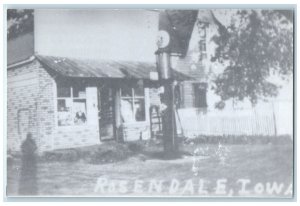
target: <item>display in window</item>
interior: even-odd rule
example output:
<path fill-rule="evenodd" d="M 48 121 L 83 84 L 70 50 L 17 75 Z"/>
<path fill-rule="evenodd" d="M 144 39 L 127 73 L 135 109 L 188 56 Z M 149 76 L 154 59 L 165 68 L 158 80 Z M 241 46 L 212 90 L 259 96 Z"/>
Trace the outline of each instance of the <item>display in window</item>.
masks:
<path fill-rule="evenodd" d="M 134 122 L 133 114 L 133 110 L 132 99 L 122 99 L 121 102 L 121 114 L 123 122 L 127 123 L 128 122 Z"/>
<path fill-rule="evenodd" d="M 84 100 L 74 100 L 73 105 L 74 114 L 75 116 L 74 121 L 75 125 L 77 125 L 84 124 L 86 121 L 87 120 L 86 115 L 86 101 Z"/>
<path fill-rule="evenodd" d="M 145 121 L 145 104 L 143 99 L 137 99 L 135 100 L 134 109 L 135 107 L 134 116 L 136 121 Z"/>
<path fill-rule="evenodd" d="M 67 106 L 67 102 L 66 99 L 62 99 L 64 100 L 58 100 L 58 125 L 61 126 L 66 126 L 71 125 L 73 124 L 73 120 L 71 111 L 70 107 Z"/>
<path fill-rule="evenodd" d="M 122 88 L 121 110 L 121 114 L 123 122 L 130 123 L 128 122 L 145 121 L 145 109 L 144 92 L 144 88 L 131 88 L 130 91 L 127 87 L 123 87 L 125 88 Z"/>
<path fill-rule="evenodd" d="M 87 112 L 86 103 L 86 93 L 85 88 L 80 86 L 72 87 L 66 87 L 59 85 L 58 85 L 57 90 L 57 94 L 58 100 L 57 99 L 58 120 L 58 125 L 61 126 L 81 125 L 86 123 L 87 121 L 87 115 L 86 110 Z"/>

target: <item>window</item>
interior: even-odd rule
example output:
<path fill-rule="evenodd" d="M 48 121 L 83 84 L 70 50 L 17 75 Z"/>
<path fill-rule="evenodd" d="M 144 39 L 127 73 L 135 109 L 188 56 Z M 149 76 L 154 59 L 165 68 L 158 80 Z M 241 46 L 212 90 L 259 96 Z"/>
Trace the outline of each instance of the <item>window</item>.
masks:
<path fill-rule="evenodd" d="M 206 44 L 205 39 L 204 41 L 203 39 L 199 41 L 199 46 L 201 54 L 202 52 L 206 52 Z"/>
<path fill-rule="evenodd" d="M 199 42 L 200 57 L 200 59 L 201 61 L 206 59 L 207 58 L 206 47 L 206 41 L 205 39 L 201 39 Z"/>
<path fill-rule="evenodd" d="M 137 85 L 139 86 L 132 87 L 129 85 L 124 85 L 121 90 L 121 113 L 123 122 L 145 121 L 145 100 L 144 89 L 142 85 Z"/>
<path fill-rule="evenodd" d="M 200 60 L 201 61 L 206 59 L 207 58 L 206 43 L 206 29 L 208 25 L 208 24 L 204 22 L 198 21 L 197 23 L 199 36 L 200 36 L 199 44 Z"/>
<path fill-rule="evenodd" d="M 68 86 L 57 84 L 57 99 L 58 121 L 58 126 L 62 126 L 81 125 L 86 123 L 87 119 L 86 98 L 86 94 L 85 87 L 81 86 Z"/>
<path fill-rule="evenodd" d="M 194 107 L 202 108 L 206 108 L 207 106 L 207 99 L 206 95 L 207 91 L 207 85 L 202 83 L 195 83 L 193 84 L 194 96 Z"/>

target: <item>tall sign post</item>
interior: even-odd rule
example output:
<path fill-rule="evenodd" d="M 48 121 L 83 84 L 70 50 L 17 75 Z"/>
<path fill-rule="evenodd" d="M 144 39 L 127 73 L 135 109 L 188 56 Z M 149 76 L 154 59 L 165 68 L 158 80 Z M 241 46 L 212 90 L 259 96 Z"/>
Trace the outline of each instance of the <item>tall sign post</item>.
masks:
<path fill-rule="evenodd" d="M 168 46 L 170 39 L 169 34 L 165 31 L 161 30 L 159 32 L 157 44 L 158 46 L 158 51 L 156 52 L 157 68 L 158 71 L 160 84 L 162 88 L 161 100 L 162 104 L 162 126 L 163 134 L 164 150 L 166 158 L 173 158 L 178 156 L 178 140 L 176 132 L 175 108 L 174 99 L 174 81 L 173 74 L 171 66 L 170 53 L 168 49 L 164 49 Z"/>

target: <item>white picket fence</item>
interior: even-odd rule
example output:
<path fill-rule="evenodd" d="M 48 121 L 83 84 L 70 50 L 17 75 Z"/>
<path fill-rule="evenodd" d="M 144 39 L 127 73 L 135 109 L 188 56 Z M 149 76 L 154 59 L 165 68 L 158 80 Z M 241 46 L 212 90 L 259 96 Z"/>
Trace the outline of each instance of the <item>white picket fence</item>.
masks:
<path fill-rule="evenodd" d="M 242 135 L 249 135 L 253 136 L 260 135 L 266 135 L 270 136 L 283 135 L 287 134 L 292 136 L 293 126 L 292 103 L 285 103 L 283 104 L 280 103 L 264 105 L 263 107 L 259 107 L 247 109 L 231 110 L 215 110 L 206 112 L 197 108 L 186 108 L 177 110 L 179 118 L 177 118 L 178 132 L 183 132 L 186 137 L 194 137 L 200 135 L 233 135 L 237 136 Z"/>

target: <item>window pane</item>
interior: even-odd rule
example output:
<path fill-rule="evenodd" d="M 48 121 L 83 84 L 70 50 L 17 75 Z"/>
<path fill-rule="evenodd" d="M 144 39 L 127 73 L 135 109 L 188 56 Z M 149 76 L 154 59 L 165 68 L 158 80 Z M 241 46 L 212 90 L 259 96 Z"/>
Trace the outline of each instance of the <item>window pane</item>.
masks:
<path fill-rule="evenodd" d="M 86 98 L 86 94 L 85 87 L 83 86 L 77 86 L 73 87 L 73 97 L 80 98 Z"/>
<path fill-rule="evenodd" d="M 205 52 L 206 50 L 206 44 L 205 40 L 200 40 L 200 52 Z"/>
<path fill-rule="evenodd" d="M 73 100 L 73 111 L 74 121 L 75 125 L 80 125 L 86 123 L 87 119 L 86 106 L 86 100 L 76 99 L 78 100 Z"/>
<path fill-rule="evenodd" d="M 71 89 L 70 87 L 57 85 L 57 97 L 71 97 Z"/>
<path fill-rule="evenodd" d="M 72 105 L 71 107 L 72 103 L 71 99 L 61 99 L 57 101 L 58 108 L 58 125 L 61 126 L 65 126 L 72 125 L 73 123 L 72 113 L 71 111 Z"/>
<path fill-rule="evenodd" d="M 67 111 L 71 111 L 72 103 L 70 98 L 65 98 L 67 99 L 59 99 L 58 102 L 57 107 L 59 112 L 60 111 L 64 112 Z"/>
<path fill-rule="evenodd" d="M 134 122 L 133 110 L 133 106 L 132 99 L 121 99 L 121 114 L 123 122 Z"/>
<path fill-rule="evenodd" d="M 134 111 L 135 120 L 138 121 L 145 121 L 145 104 L 144 99 L 135 99 L 134 105 L 135 113 Z"/>
<path fill-rule="evenodd" d="M 134 92 L 135 96 L 138 96 L 143 97 L 144 95 L 144 84 L 142 80 L 139 80 L 135 86 L 134 87 Z"/>
<path fill-rule="evenodd" d="M 135 88 L 134 87 L 134 92 L 135 96 L 144 97 L 144 88 L 140 86 Z"/>
<path fill-rule="evenodd" d="M 121 93 L 122 97 L 132 97 L 132 88 L 129 86 L 127 85 L 125 83 L 121 89 Z"/>
<path fill-rule="evenodd" d="M 121 88 L 122 92 L 121 107 L 121 113 L 123 121 L 124 122 L 126 122 L 145 121 L 145 115 L 144 88 L 142 82 L 132 85 L 125 85 Z"/>

